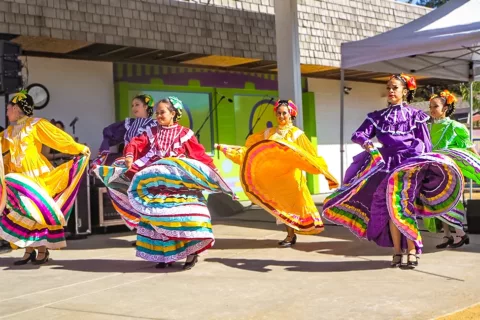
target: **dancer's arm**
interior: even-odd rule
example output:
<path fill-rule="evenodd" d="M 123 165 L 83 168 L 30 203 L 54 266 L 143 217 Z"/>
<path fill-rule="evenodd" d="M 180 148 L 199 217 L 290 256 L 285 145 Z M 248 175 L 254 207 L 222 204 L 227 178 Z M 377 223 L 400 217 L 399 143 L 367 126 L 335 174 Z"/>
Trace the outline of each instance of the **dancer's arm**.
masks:
<path fill-rule="evenodd" d="M 376 132 L 375 131 L 375 127 L 370 119 L 367 118 L 357 130 L 353 133 L 351 138 L 352 142 L 358 144 L 368 151 L 371 147 L 373 145 L 371 140 L 375 137 Z"/>
<path fill-rule="evenodd" d="M 36 126 L 36 130 L 34 132 L 37 140 L 48 147 L 59 151 L 59 152 L 71 155 L 84 154 L 89 155 L 90 151 L 88 147 L 82 144 L 77 143 L 69 134 L 58 128 L 46 120 L 42 119 L 37 122 Z"/>
<path fill-rule="evenodd" d="M 146 151 L 150 150 L 151 146 L 151 140 L 146 131 L 144 133 L 131 139 L 129 143 L 125 146 L 124 150 L 125 162 L 126 166 L 129 170 L 135 160 L 136 160 L 146 153 Z"/>
<path fill-rule="evenodd" d="M 100 152 L 105 151 L 109 151 L 110 147 L 115 146 L 123 142 L 124 142 L 124 138 L 126 131 L 125 120 L 118 122 L 114 123 L 104 128 L 103 133 L 103 139 L 100 148 Z"/>

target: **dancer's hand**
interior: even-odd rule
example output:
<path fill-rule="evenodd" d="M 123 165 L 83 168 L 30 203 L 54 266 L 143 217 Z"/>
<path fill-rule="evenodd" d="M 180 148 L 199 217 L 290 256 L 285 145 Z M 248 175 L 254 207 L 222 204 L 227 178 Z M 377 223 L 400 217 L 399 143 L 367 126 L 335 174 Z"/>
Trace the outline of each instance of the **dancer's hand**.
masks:
<path fill-rule="evenodd" d="M 370 152 L 374 147 L 373 143 L 370 141 L 366 141 L 363 146 L 364 149 L 368 152 Z"/>
<path fill-rule="evenodd" d="M 214 147 L 216 150 L 220 150 L 221 149 L 221 145 L 216 143 L 215 142 Z"/>
<path fill-rule="evenodd" d="M 125 167 L 126 165 L 127 169 L 130 169 L 132 167 L 133 163 L 133 158 L 131 157 L 126 157 L 125 160 Z"/>
<path fill-rule="evenodd" d="M 82 154 L 88 157 L 90 157 L 91 153 L 90 149 L 87 147 L 82 151 Z"/>

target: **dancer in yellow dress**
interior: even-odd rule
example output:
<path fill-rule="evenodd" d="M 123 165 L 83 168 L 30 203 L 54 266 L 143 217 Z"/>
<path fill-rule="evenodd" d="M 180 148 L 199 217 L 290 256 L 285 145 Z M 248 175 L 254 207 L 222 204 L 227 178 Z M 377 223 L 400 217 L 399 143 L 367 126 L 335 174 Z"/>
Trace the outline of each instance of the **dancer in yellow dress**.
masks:
<path fill-rule="evenodd" d="M 279 126 L 252 135 L 247 139 L 245 147 L 224 145 L 215 145 L 231 160 L 240 165 L 241 181 L 244 191 L 252 202 L 258 205 L 277 218 L 277 221 L 286 224 L 287 236 L 279 245 L 284 246 L 293 246 L 296 242 L 296 233 L 303 234 L 319 234 L 324 228 L 322 220 L 307 187 L 304 171 L 313 174 L 322 174 L 327 178 L 330 189 L 338 187 L 338 182 L 329 172 L 324 159 L 318 156 L 315 149 L 302 130 L 292 125 L 298 111 L 297 106 L 290 100 L 278 100 L 274 108 Z"/>
<path fill-rule="evenodd" d="M 17 247 L 27 248 L 23 259 L 15 262 L 16 266 L 31 262 L 35 264 L 41 264 L 47 262 L 49 257 L 48 249 L 58 249 L 66 246 L 65 236 L 63 228 L 67 221 L 78 191 L 78 184 L 87 165 L 90 152 L 89 147 L 75 142 L 72 137 L 46 120 L 32 117 L 34 108 L 33 98 L 23 91 L 16 94 L 7 106 L 7 117 L 11 124 L 0 136 L 3 158 L 1 158 L 0 171 L 1 192 L 0 211 L 3 215 L 0 220 L 0 237 L 8 241 Z M 54 168 L 41 152 L 42 144 L 66 154 L 77 155 L 83 155 Z M 34 249 L 38 247 L 38 257 Z"/>

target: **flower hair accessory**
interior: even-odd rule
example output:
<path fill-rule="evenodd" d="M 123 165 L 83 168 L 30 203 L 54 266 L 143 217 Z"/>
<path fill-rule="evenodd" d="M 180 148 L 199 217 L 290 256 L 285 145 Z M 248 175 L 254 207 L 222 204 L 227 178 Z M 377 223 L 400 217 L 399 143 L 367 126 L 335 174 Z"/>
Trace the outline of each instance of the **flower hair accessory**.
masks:
<path fill-rule="evenodd" d="M 452 93 L 447 90 L 445 90 L 440 93 L 441 98 L 442 97 L 445 98 L 447 106 L 457 102 L 457 98 Z"/>
<path fill-rule="evenodd" d="M 144 97 L 145 103 L 146 103 L 148 107 L 153 108 L 154 104 L 154 100 L 152 96 L 147 94 L 145 94 Z"/>
<path fill-rule="evenodd" d="M 450 105 L 457 102 L 457 99 L 454 94 L 453 94 L 447 90 L 443 90 L 439 95 L 435 94 L 431 96 L 430 101 L 436 98 L 440 98 L 438 97 L 445 99 L 447 105 Z"/>
<path fill-rule="evenodd" d="M 174 96 L 169 96 L 168 99 L 176 110 L 177 112 L 177 120 L 178 122 L 181 118 L 183 113 L 183 108 L 184 110 L 183 104 L 181 100 Z"/>
<path fill-rule="evenodd" d="M 18 104 L 20 101 L 28 99 L 27 98 L 27 91 L 24 89 L 18 92 L 19 93 L 14 94 L 13 99 L 12 97 L 11 101 L 13 104 Z"/>
<path fill-rule="evenodd" d="M 292 100 L 279 100 L 275 103 L 274 108 L 274 112 L 277 112 L 277 109 L 281 106 L 287 106 L 288 109 L 290 114 L 292 117 L 296 117 L 298 113 L 298 108 L 294 103 Z"/>
<path fill-rule="evenodd" d="M 25 89 L 24 89 L 13 95 L 15 96 L 10 100 L 10 104 L 17 105 L 19 106 L 25 115 L 30 116 L 33 114 L 34 107 L 34 103 L 33 98 L 29 95 Z"/>
<path fill-rule="evenodd" d="M 406 84 L 409 91 L 412 91 L 417 89 L 417 86 L 415 78 L 413 76 L 409 76 L 403 73 L 399 75 L 392 75 L 390 78 L 390 80 L 394 78 L 401 78 L 405 83 Z"/>

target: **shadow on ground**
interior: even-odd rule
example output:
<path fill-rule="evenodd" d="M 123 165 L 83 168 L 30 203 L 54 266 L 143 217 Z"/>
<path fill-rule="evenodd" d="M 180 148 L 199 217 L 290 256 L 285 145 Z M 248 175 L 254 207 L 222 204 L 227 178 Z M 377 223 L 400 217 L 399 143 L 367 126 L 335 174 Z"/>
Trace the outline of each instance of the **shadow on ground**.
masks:
<path fill-rule="evenodd" d="M 232 268 L 258 272 L 268 272 L 273 270 L 268 267 L 283 267 L 285 271 L 308 272 L 345 272 L 352 271 L 373 270 L 389 268 L 389 261 L 337 261 L 319 262 L 297 261 L 284 261 L 270 260 L 248 259 L 215 258 L 207 258 L 205 262 L 219 263 Z"/>

